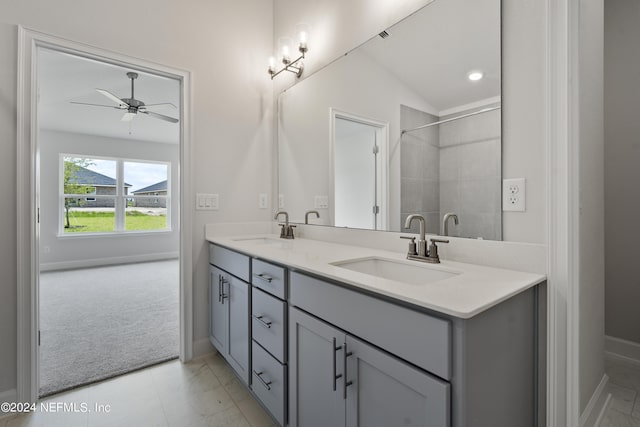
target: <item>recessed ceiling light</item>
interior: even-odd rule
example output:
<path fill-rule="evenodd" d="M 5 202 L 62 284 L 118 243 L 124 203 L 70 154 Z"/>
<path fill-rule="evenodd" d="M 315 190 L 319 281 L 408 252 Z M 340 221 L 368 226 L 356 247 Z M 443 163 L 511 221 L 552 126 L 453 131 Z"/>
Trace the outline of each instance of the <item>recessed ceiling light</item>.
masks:
<path fill-rule="evenodd" d="M 468 79 L 472 81 L 477 81 L 482 79 L 483 77 L 483 73 L 479 71 L 473 71 L 468 73 Z"/>

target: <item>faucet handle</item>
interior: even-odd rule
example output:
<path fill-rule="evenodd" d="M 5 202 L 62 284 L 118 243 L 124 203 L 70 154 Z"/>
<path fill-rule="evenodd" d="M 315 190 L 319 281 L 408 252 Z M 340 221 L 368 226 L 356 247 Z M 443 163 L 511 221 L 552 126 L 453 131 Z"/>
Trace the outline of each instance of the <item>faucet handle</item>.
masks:
<path fill-rule="evenodd" d="M 282 223 L 277 224 L 281 227 L 280 238 L 284 238 L 286 235 L 286 225 L 283 223 Z"/>
<path fill-rule="evenodd" d="M 430 240 L 433 244 L 438 243 L 448 243 L 451 242 L 447 239 L 443 239 L 431 238 Z"/>
<path fill-rule="evenodd" d="M 400 236 L 401 239 L 410 239 L 411 241 L 409 244 L 408 256 L 409 255 L 417 255 L 416 244 L 415 239 L 417 238 L 414 236 Z"/>
<path fill-rule="evenodd" d="M 430 239 L 431 243 L 429 247 L 428 257 L 432 259 L 434 263 L 439 263 L 438 247 L 437 247 L 436 243 L 449 243 L 449 239 L 441 239 L 434 238 Z"/>

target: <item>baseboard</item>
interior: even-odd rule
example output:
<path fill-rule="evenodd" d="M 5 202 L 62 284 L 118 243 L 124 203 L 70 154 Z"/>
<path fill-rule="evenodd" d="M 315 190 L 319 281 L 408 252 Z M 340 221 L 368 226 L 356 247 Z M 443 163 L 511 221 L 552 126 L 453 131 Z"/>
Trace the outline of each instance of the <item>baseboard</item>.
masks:
<path fill-rule="evenodd" d="M 625 361 L 640 365 L 640 344 L 614 337 L 609 336 L 605 336 L 605 354 L 623 359 L 626 360 Z"/>
<path fill-rule="evenodd" d="M 135 263 L 157 261 L 179 258 L 179 252 L 169 252 L 165 253 L 160 253 L 114 257 L 59 262 L 47 263 L 41 263 L 40 268 L 40 272 L 49 271 L 65 270 L 115 265 Z"/>
<path fill-rule="evenodd" d="M 17 400 L 17 391 L 16 389 L 13 389 L 1 392 L 0 393 L 0 403 L 9 402 L 16 402 Z M 0 409 L 0 420 L 1 418 L 9 416 L 14 414 L 12 413 L 8 413 L 2 412 Z"/>
<path fill-rule="evenodd" d="M 199 357 L 209 353 L 215 353 L 216 351 L 210 342 L 208 338 L 204 338 L 206 339 L 201 339 L 193 342 L 193 358 Z"/>
<path fill-rule="evenodd" d="M 608 376 L 604 374 L 599 384 L 596 388 L 584 411 L 580 417 L 579 422 L 579 427 L 597 427 L 608 405 L 610 398 L 610 394 L 605 392 L 606 386 L 609 380 Z"/>

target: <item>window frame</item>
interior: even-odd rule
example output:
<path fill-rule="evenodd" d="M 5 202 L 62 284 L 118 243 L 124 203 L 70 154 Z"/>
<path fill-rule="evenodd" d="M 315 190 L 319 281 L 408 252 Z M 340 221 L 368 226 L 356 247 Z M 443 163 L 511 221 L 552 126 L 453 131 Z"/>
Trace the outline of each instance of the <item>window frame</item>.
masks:
<path fill-rule="evenodd" d="M 59 153 L 58 218 L 58 238 L 80 238 L 90 236 L 116 236 L 167 233 L 173 232 L 172 222 L 171 189 L 172 185 L 171 162 L 166 161 L 143 159 L 136 159 L 120 157 L 85 154 Z M 166 216 L 166 227 L 161 229 L 137 230 L 126 230 L 126 210 L 130 201 L 135 205 L 135 200 L 144 198 L 149 196 L 139 196 L 129 193 L 129 187 L 125 187 L 124 173 L 125 163 L 138 163 L 164 165 L 167 169 L 167 186 L 166 195 L 156 196 L 165 200 Z M 95 189 L 91 196 L 91 201 L 85 194 L 64 193 L 64 163 L 67 158 L 88 159 L 114 161 L 116 166 L 116 189 L 115 194 L 98 194 L 95 186 L 89 185 Z M 64 226 L 65 222 L 65 201 L 68 198 L 84 199 L 93 202 L 102 199 L 114 199 L 114 230 L 97 232 L 66 232 Z"/>

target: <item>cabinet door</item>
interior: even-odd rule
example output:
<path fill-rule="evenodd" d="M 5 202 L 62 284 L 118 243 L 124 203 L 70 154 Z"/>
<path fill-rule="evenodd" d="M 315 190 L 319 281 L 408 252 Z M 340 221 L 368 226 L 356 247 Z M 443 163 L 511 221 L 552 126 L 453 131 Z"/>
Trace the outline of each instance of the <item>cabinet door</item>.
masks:
<path fill-rule="evenodd" d="M 209 304 L 209 339 L 212 344 L 222 355 L 226 357 L 227 351 L 227 323 L 228 319 L 227 310 L 222 297 L 222 279 L 226 273 L 219 269 L 210 265 Z"/>
<path fill-rule="evenodd" d="M 245 282 L 230 275 L 223 276 L 223 300 L 228 310 L 228 339 L 227 360 L 236 372 L 245 383 L 249 384 L 249 346 L 250 342 L 249 323 L 249 285 Z"/>
<path fill-rule="evenodd" d="M 290 308 L 289 335 L 290 339 L 289 352 L 289 377 L 290 427 L 340 427 L 345 425 L 345 401 L 343 397 L 343 376 L 335 380 L 335 376 L 342 374 L 344 369 L 342 347 L 346 336 L 336 329 L 294 308 Z"/>
<path fill-rule="evenodd" d="M 446 427 L 450 425 L 450 385 L 381 351 L 348 335 L 346 340 L 347 352 L 347 379 L 350 383 L 347 390 L 346 414 L 347 426 L 353 427 L 423 426 L 428 427 Z"/>

